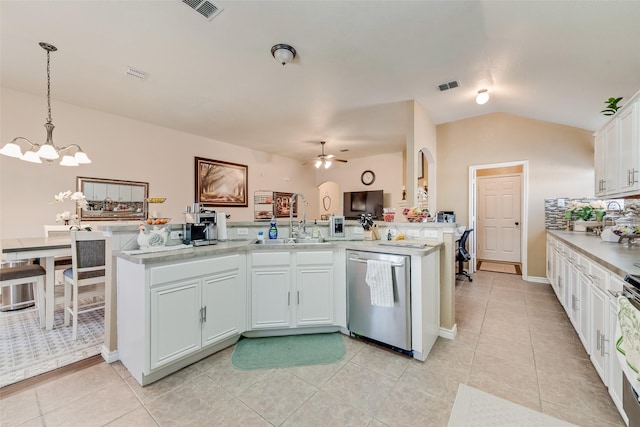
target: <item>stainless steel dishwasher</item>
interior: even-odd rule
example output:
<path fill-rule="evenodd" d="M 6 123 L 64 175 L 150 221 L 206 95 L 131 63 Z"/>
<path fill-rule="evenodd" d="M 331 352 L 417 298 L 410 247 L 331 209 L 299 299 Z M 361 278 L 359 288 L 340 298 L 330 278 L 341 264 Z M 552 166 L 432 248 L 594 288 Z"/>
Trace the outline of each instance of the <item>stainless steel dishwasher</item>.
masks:
<path fill-rule="evenodd" d="M 412 348 L 411 335 L 411 304 L 410 281 L 410 256 L 347 250 L 347 278 L 348 316 L 347 325 L 350 332 L 396 348 L 410 353 Z M 382 307 L 372 305 L 369 287 L 365 281 L 367 270 L 367 263 L 370 259 L 390 262 L 392 270 L 393 294 L 393 307 Z"/>

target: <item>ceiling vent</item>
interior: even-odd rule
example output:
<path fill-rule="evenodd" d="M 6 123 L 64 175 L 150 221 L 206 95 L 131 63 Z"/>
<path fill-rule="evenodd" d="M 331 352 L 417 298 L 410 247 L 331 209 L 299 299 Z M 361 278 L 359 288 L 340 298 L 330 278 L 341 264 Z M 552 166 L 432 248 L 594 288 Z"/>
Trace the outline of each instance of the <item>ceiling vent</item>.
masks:
<path fill-rule="evenodd" d="M 125 72 L 125 75 L 139 80 L 142 81 L 146 80 L 150 75 L 149 73 L 129 67 L 128 68 Z"/>
<path fill-rule="evenodd" d="M 450 82 L 438 85 L 439 90 L 441 91 L 445 91 L 447 90 L 456 88 L 460 86 L 460 85 L 459 81 L 452 81 Z"/>
<path fill-rule="evenodd" d="M 210 21 L 221 12 L 222 12 L 223 8 L 219 7 L 208 1 L 198 0 L 181 0 L 182 3 L 188 6 Z"/>

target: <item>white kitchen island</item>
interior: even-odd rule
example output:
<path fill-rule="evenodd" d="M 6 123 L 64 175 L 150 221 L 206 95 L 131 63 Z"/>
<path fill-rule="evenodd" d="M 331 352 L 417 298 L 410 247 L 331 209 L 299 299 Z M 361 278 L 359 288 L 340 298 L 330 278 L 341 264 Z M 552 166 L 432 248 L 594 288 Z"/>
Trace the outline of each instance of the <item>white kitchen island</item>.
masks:
<path fill-rule="evenodd" d="M 250 336 L 267 336 L 340 331 L 347 334 L 345 250 L 349 249 L 411 255 L 412 305 L 412 346 L 415 359 L 425 360 L 439 333 L 440 243 L 434 242 L 423 249 L 382 246 L 377 242 L 336 241 L 319 244 L 256 245 L 251 241 L 239 242 L 221 242 L 217 245 L 138 255 L 118 254 L 117 269 L 118 357 L 141 385 L 149 384 L 194 362 L 234 344 L 244 334 Z"/>

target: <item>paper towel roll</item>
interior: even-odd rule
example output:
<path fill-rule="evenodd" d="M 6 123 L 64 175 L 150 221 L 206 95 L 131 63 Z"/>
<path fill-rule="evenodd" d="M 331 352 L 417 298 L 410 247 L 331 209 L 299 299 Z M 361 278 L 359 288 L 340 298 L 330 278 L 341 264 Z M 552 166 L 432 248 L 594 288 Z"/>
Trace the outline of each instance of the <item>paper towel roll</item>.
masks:
<path fill-rule="evenodd" d="M 216 215 L 217 221 L 218 239 L 221 240 L 227 240 L 227 225 L 226 214 L 223 212 L 218 212 Z"/>

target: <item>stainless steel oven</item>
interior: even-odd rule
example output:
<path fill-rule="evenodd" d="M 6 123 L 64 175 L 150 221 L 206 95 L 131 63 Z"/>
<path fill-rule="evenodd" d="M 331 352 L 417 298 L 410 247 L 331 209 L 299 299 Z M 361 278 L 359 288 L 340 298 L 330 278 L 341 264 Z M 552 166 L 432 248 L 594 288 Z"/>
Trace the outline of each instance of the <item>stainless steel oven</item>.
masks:
<path fill-rule="evenodd" d="M 627 377 L 625 372 L 623 375 L 623 409 L 629 420 L 628 427 L 640 427 L 640 390 L 634 389 Z M 640 276 L 628 275 L 625 278 L 626 283 L 624 285 L 623 295 L 628 298 L 631 304 L 640 311 Z"/>
<path fill-rule="evenodd" d="M 639 395 L 633 388 L 626 377 L 623 373 L 623 408 L 626 415 L 629 421 L 628 427 L 640 427 L 640 406 Z"/>

